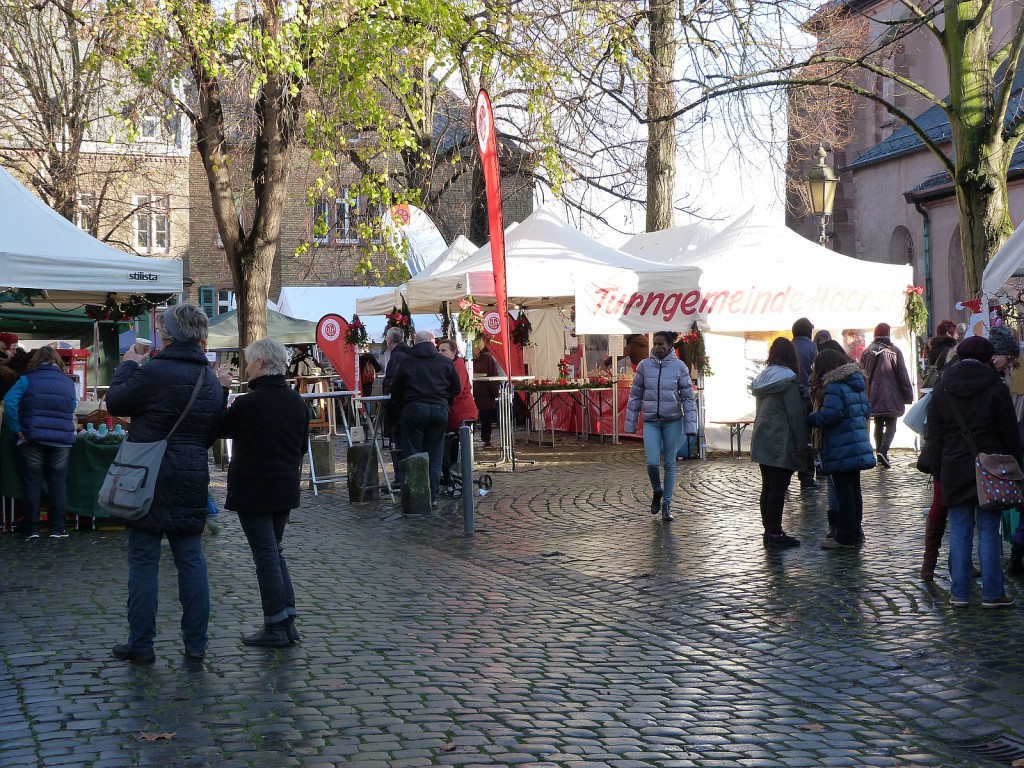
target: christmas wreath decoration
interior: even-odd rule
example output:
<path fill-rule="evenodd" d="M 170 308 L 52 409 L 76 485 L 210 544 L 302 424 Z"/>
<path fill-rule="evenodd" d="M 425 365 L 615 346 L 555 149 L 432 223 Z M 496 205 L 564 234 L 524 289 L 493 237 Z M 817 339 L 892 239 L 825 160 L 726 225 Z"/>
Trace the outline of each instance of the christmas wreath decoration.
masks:
<path fill-rule="evenodd" d="M 403 296 L 400 310 L 397 306 L 393 306 L 392 311 L 385 315 L 386 321 L 385 334 L 388 329 L 393 327 L 397 327 L 401 329 L 403 333 L 403 338 L 407 342 L 411 339 L 415 331 L 411 313 Z"/>
<path fill-rule="evenodd" d="M 924 287 L 908 285 L 905 291 L 905 297 L 904 320 L 910 331 L 915 336 L 923 333 L 927 324 L 928 314 L 926 305 L 923 297 Z"/>
<path fill-rule="evenodd" d="M 354 314 L 345 335 L 345 341 L 347 345 L 359 348 L 366 344 L 369 339 L 367 330 L 365 326 L 359 318 L 357 314 Z"/>
<path fill-rule="evenodd" d="M 134 294 L 119 300 L 114 293 L 109 293 L 104 303 L 100 305 L 87 305 L 84 309 L 86 316 L 96 321 L 105 321 L 128 322 L 141 315 L 169 299 L 171 295 L 141 294 Z"/>
<path fill-rule="evenodd" d="M 510 332 L 511 341 L 523 348 L 532 346 L 530 339 L 532 326 L 524 311 L 520 310 L 516 319 L 513 320 Z"/>
<path fill-rule="evenodd" d="M 703 335 L 700 331 L 696 322 L 694 322 L 689 332 L 684 335 L 677 341 L 676 346 L 682 360 L 701 375 L 708 376 L 713 374 L 705 347 L 705 340 Z"/>
<path fill-rule="evenodd" d="M 456 319 L 458 327 L 462 335 L 467 339 L 471 341 L 483 333 L 483 311 L 481 306 L 475 302 L 471 295 L 459 301 L 460 310 Z"/>

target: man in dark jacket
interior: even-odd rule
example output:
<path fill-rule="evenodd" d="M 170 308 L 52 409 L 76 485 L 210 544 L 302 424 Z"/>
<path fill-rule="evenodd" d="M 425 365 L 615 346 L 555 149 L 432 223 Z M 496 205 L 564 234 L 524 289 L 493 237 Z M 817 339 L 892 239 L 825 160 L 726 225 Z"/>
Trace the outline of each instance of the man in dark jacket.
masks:
<path fill-rule="evenodd" d="M 286 383 L 287 352 L 284 346 L 264 337 L 252 343 L 244 352 L 249 392 L 235 399 L 223 419 L 222 436 L 233 438 L 233 453 L 228 472 L 225 508 L 236 511 L 253 555 L 263 611 L 263 628 L 242 638 L 243 644 L 266 648 L 283 647 L 300 640 L 295 626 L 296 610 L 294 593 L 282 547 L 282 541 L 291 510 L 299 506 L 302 457 L 307 449 L 309 416 L 303 398 Z"/>
<path fill-rule="evenodd" d="M 797 379 L 805 404 L 806 414 L 811 412 L 810 390 L 808 385 L 811 367 L 818 352 L 817 344 L 811 339 L 814 327 L 809 319 L 803 317 L 795 321 L 792 327 L 793 343 L 797 353 L 798 368 L 797 373 Z M 802 490 L 813 490 L 819 487 L 814 478 L 814 468 L 812 452 L 809 447 L 806 453 L 806 465 L 797 473 Z"/>
<path fill-rule="evenodd" d="M 976 519 L 979 532 L 978 548 L 982 573 L 982 606 L 986 608 L 1008 607 L 1015 600 L 1005 594 L 999 533 L 1001 513 L 978 508 L 974 448 L 986 454 L 1008 454 L 1021 463 L 1021 444 L 1012 399 L 1008 389 L 991 365 L 995 347 L 985 337 L 973 336 L 961 341 L 956 350 L 959 361 L 946 368 L 929 402 L 923 463 L 940 481 L 943 501 L 949 508 L 950 535 L 949 558 L 951 580 L 950 601 L 954 607 L 968 607 L 972 581 L 971 553 Z M 964 438 L 965 426 L 971 440 Z"/>
<path fill-rule="evenodd" d="M 162 313 L 157 324 L 163 348 L 150 359 L 130 347 L 116 370 L 105 400 L 110 414 L 130 418 L 129 441 L 154 442 L 165 439 L 187 406 L 196 383 L 202 381 L 197 396 L 168 442 L 156 485 L 153 503 L 147 515 L 127 525 L 129 578 L 128 583 L 128 611 L 129 635 L 126 643 L 113 646 L 114 657 L 141 663 L 153 663 L 161 540 L 167 535 L 178 572 L 179 596 L 183 611 L 181 623 L 185 657 L 199 659 L 205 655 L 209 614 L 209 589 L 200 539 L 206 523 L 209 477 L 207 452 L 219 433 L 227 395 L 222 385 L 229 372 L 213 373 L 200 343 L 207 337 L 208 323 L 205 313 L 194 304 L 179 304 Z"/>
<path fill-rule="evenodd" d="M 399 369 L 402 360 L 411 348 L 404 343 L 405 337 L 403 330 L 398 327 L 390 327 L 385 333 L 385 342 L 388 348 L 388 358 L 385 368 L 385 374 L 381 382 L 382 394 L 387 395 L 391 394 L 391 386 Z M 400 481 L 401 439 L 400 410 L 393 398 L 387 405 L 384 413 L 385 425 L 382 431 L 388 435 L 390 443 L 390 451 L 394 469 L 395 481 Z"/>
<path fill-rule="evenodd" d="M 391 395 L 401 412 L 402 450 L 405 457 L 424 452 L 428 453 L 430 465 L 429 476 L 432 503 L 436 503 L 440 489 L 440 478 L 442 467 L 444 435 L 447 423 L 449 407 L 462 389 L 453 363 L 436 349 L 431 332 L 421 331 L 414 336 L 416 343 L 403 358 L 391 387 Z"/>

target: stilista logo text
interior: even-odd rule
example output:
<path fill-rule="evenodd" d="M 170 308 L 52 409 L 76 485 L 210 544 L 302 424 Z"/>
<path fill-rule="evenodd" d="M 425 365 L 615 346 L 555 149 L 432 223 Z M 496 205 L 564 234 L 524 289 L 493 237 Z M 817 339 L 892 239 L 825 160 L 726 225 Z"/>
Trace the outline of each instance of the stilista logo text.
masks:
<path fill-rule="evenodd" d="M 140 271 L 139 271 L 128 274 L 128 280 L 146 281 L 159 281 L 159 275 L 155 273 L 151 273 Z"/>

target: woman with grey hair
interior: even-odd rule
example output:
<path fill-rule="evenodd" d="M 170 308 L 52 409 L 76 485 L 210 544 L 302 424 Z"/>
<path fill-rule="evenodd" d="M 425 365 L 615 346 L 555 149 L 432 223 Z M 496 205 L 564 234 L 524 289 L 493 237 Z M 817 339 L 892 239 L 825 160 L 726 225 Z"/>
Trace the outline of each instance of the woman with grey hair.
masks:
<path fill-rule="evenodd" d="M 219 433 L 230 375 L 229 371 L 212 371 L 201 344 L 207 337 L 208 323 L 204 311 L 194 304 L 180 304 L 167 309 L 157 320 L 162 348 L 151 357 L 129 348 L 115 372 L 105 400 L 110 414 L 131 418 L 128 439 L 133 442 L 154 442 L 166 439 L 180 416 L 185 415 L 169 440 L 158 476 L 153 503 L 147 515 L 126 524 L 128 549 L 128 614 L 129 632 L 127 642 L 113 646 L 112 653 L 117 658 L 138 663 L 153 663 L 161 541 L 167 536 L 178 573 L 178 593 L 182 608 L 181 631 L 186 658 L 199 660 L 205 656 L 210 606 L 207 576 L 201 541 L 206 521 L 209 475 L 207 452 Z"/>
<path fill-rule="evenodd" d="M 253 634 L 242 636 L 245 645 L 268 648 L 285 647 L 300 640 L 295 625 L 295 598 L 282 546 L 284 534 L 291 510 L 299 506 L 301 466 L 308 439 L 308 411 L 300 394 L 288 386 L 285 377 L 289 357 L 284 346 L 267 337 L 251 343 L 245 352 L 248 393 L 235 399 L 224 418 L 222 435 L 233 439 L 233 456 L 228 470 L 226 508 L 236 512 L 252 552 L 262 604 L 263 626 Z"/>

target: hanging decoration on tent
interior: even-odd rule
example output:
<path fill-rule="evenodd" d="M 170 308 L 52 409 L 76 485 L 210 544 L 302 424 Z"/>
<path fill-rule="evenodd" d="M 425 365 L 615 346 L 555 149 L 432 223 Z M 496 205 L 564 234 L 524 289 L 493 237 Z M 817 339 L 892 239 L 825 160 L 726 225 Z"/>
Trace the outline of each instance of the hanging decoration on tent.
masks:
<path fill-rule="evenodd" d="M 532 328 L 530 321 L 523 310 L 521 308 L 516 319 L 512 321 L 512 326 L 510 332 L 511 340 L 520 347 L 525 348 L 533 345 L 530 339 Z"/>
<path fill-rule="evenodd" d="M 696 371 L 699 375 L 710 376 L 713 372 L 710 365 L 710 361 L 705 348 L 705 339 L 696 322 L 694 322 L 690 331 L 681 337 L 676 343 L 676 348 L 683 362 Z"/>
<path fill-rule="evenodd" d="M 409 342 L 415 332 L 411 314 L 403 296 L 400 310 L 397 306 L 393 306 L 392 311 L 385 315 L 386 321 L 385 334 L 388 328 L 397 327 L 401 329 L 403 333 L 404 341 Z"/>
<path fill-rule="evenodd" d="M 98 321 L 129 322 L 169 299 L 171 295 L 163 294 L 135 294 L 119 299 L 114 293 L 109 293 L 104 303 L 100 305 L 87 305 L 84 309 L 86 316 Z"/>
<path fill-rule="evenodd" d="M 570 372 L 570 362 L 565 358 L 561 358 L 558 362 L 557 366 L 558 368 L 558 376 L 557 380 L 559 384 L 564 385 L 568 383 Z"/>
<path fill-rule="evenodd" d="M 441 334 L 441 338 L 453 338 L 452 331 L 452 317 L 450 311 L 449 302 L 445 301 L 439 305 L 437 316 L 440 324 Z"/>
<path fill-rule="evenodd" d="M 460 311 L 456 318 L 459 329 L 465 338 L 471 342 L 483 333 L 483 311 L 481 306 L 475 302 L 471 295 L 459 300 Z"/>
<path fill-rule="evenodd" d="M 9 288 L 0 292 L 0 304 L 5 303 L 15 303 L 27 306 L 35 306 L 34 299 L 37 298 L 47 299 L 47 294 L 45 290 Z"/>
<path fill-rule="evenodd" d="M 924 287 L 908 285 L 904 292 L 905 294 L 904 320 L 912 335 L 921 335 L 927 327 L 928 311 L 923 297 Z"/>
<path fill-rule="evenodd" d="M 355 313 L 345 333 L 345 341 L 347 345 L 360 348 L 367 344 L 369 340 L 369 336 L 366 327 Z"/>

